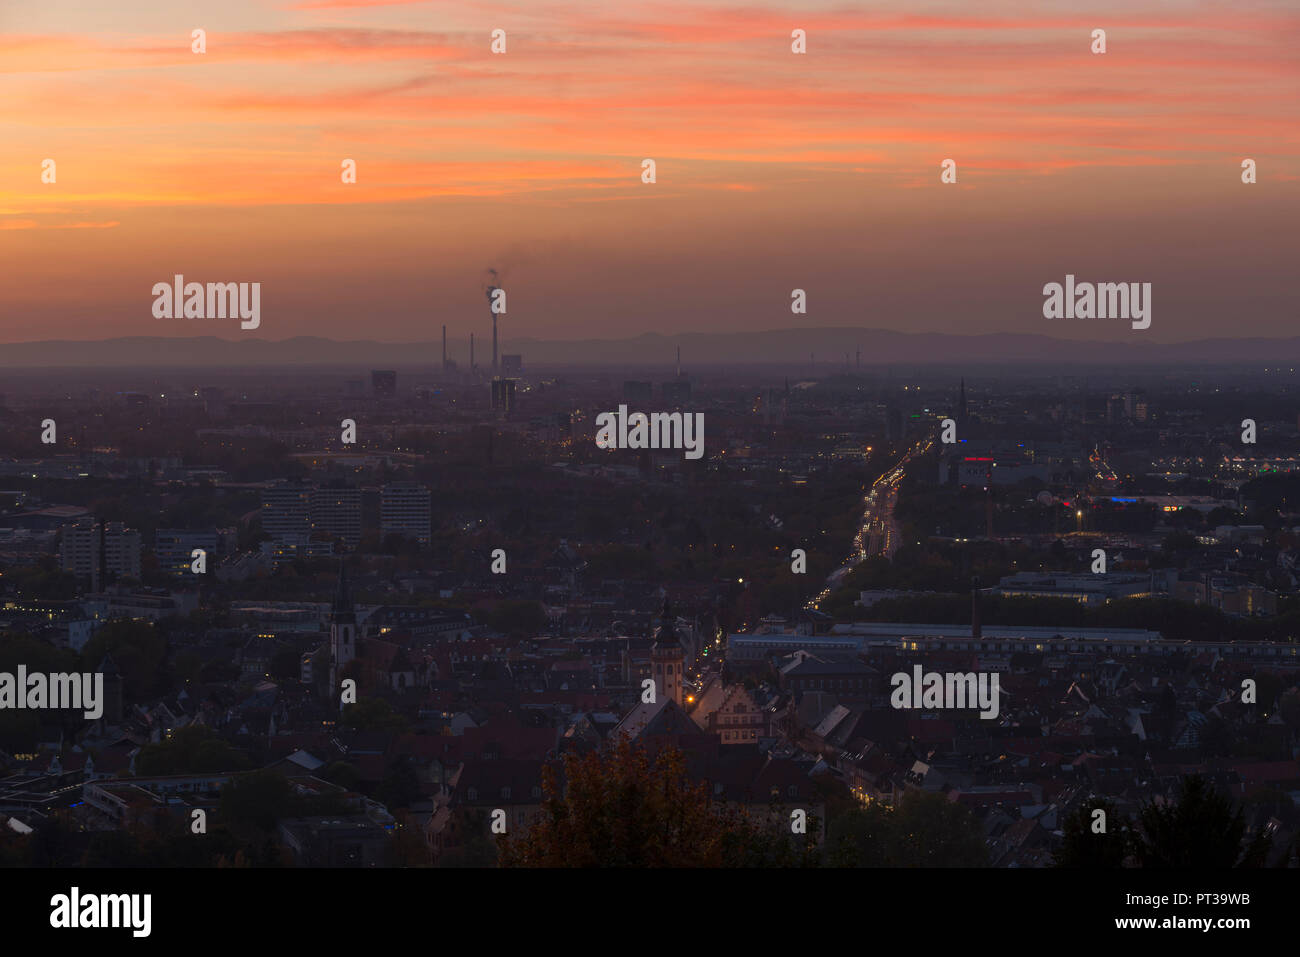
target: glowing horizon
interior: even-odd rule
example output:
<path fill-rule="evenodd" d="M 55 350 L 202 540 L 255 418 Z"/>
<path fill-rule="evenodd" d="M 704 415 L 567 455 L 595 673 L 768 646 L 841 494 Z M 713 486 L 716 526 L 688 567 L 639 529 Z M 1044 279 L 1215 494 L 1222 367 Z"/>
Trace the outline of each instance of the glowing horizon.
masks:
<path fill-rule="evenodd" d="M 237 0 L 224 4 L 127 1 L 106 12 L 88 0 L 56 0 L 0 12 L 0 137 L 0 246 L 10 274 L 0 301 L 0 342 L 152 335 L 431 339 L 444 321 L 457 337 L 486 325 L 480 280 L 489 265 L 502 269 L 510 301 L 502 336 L 563 338 L 859 324 L 907 331 L 1040 333 L 1067 338 L 1131 338 L 1123 329 L 1043 320 L 1041 286 L 1072 273 L 1091 280 L 1153 283 L 1152 341 L 1291 333 L 1299 300 L 1290 278 L 1297 251 L 1300 13 L 1283 3 L 1247 2 L 1219 12 L 1199 3 L 1138 3 L 1078 14 L 1054 2 L 970 5 L 931 0 L 902 15 L 888 5 L 671 3 L 615 9 L 585 0 L 543 7 L 513 0 L 484 14 L 471 3 L 340 0 L 283 4 Z M 264 318 L 258 331 L 152 318 L 150 288 L 178 272 L 202 282 L 262 282 Z M 790 289 L 808 290 L 809 315 L 790 315 Z M 1240 162 L 1256 160 L 1259 183 L 1241 184 Z M 792 55 L 790 32 L 806 30 L 808 54 Z M 956 161 L 958 183 L 940 184 L 940 162 Z M 1092 55 L 1090 32 L 1106 29 L 1108 52 Z M 641 160 L 656 159 L 657 183 L 641 183 Z M 190 52 L 192 29 L 207 31 L 207 53 Z M 507 53 L 490 53 L 490 32 L 505 29 Z M 341 183 L 340 164 L 355 159 L 357 184 Z M 57 183 L 41 183 L 43 159 L 56 160 Z"/>

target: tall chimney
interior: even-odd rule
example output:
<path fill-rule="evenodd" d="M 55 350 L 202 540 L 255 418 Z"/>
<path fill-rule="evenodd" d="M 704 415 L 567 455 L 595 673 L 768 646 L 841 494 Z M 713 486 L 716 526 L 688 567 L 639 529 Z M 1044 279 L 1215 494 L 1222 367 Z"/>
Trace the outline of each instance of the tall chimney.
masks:
<path fill-rule="evenodd" d="M 971 602 L 971 634 L 973 640 L 980 640 L 982 631 L 980 616 L 980 579 L 975 575 L 972 579 Z"/>
<path fill-rule="evenodd" d="M 494 295 L 500 288 L 495 283 L 498 277 L 496 269 L 490 269 L 494 282 L 488 286 L 486 291 L 492 323 L 492 344 L 491 373 L 495 376 L 499 372 L 498 359 L 498 335 L 497 324 L 498 316 L 495 308 Z"/>
<path fill-rule="evenodd" d="M 992 464 L 991 462 L 986 471 L 986 536 L 990 541 L 993 537 L 993 513 L 992 490 Z"/>

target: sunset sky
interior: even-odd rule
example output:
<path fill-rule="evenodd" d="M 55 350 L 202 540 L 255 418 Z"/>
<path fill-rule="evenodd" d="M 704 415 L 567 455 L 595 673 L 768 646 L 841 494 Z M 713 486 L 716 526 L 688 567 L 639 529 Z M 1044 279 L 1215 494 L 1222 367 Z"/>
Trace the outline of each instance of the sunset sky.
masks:
<path fill-rule="evenodd" d="M 640 333 L 850 325 L 921 331 L 1043 333 L 1069 338 L 1184 340 L 1216 335 L 1300 335 L 1300 5 L 1289 2 L 898 2 L 635 3 L 619 1 L 394 2 L 390 0 L 0 0 L 0 342 L 198 334 L 276 339 L 303 335 L 407 341 L 490 331 L 482 286 L 488 266 L 502 270 L 509 301 L 502 336 L 617 338 Z M 1145 333 L 1120 323 L 1042 318 L 1042 287 L 1070 273 L 1082 280 L 1152 282 L 1153 317 Z M 179 273 L 196 282 L 262 282 L 261 328 L 243 333 L 231 320 L 154 319 L 150 287 Z M 790 314 L 790 291 L 808 290 L 809 315 Z M 791 54 L 791 30 L 807 31 L 807 55 Z M 1090 53 L 1092 29 L 1106 29 L 1108 53 Z M 940 163 L 956 160 L 958 183 L 940 184 Z M 1257 161 L 1258 184 L 1242 184 L 1240 162 Z M 358 183 L 340 182 L 342 159 L 357 161 Z M 658 183 L 641 183 L 642 159 L 656 159 Z M 192 29 L 207 30 L 207 53 L 191 53 Z M 490 33 L 506 30 L 507 54 L 490 53 Z M 56 160 L 57 183 L 41 183 L 43 159 Z"/>

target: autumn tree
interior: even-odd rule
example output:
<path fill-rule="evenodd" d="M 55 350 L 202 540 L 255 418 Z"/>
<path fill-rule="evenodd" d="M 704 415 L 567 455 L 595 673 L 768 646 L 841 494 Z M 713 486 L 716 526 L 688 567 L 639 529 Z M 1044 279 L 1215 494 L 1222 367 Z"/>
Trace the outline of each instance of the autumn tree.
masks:
<path fill-rule="evenodd" d="M 652 759 L 644 748 L 621 736 L 612 747 L 580 756 L 565 754 L 562 785 L 556 769 L 548 764 L 543 771 L 542 818 L 521 838 L 500 837 L 500 862 L 502 867 L 722 867 L 753 860 L 795 863 L 799 857 L 772 846 L 768 829 L 747 819 L 741 812 L 711 803 L 706 785 L 689 780 L 681 751 L 668 747 Z"/>
<path fill-rule="evenodd" d="M 944 794 L 908 790 L 893 807 L 878 802 L 832 817 L 829 827 L 827 861 L 833 867 L 983 867 L 988 865 L 988 854 L 981 829 L 969 810 L 948 800 Z"/>
<path fill-rule="evenodd" d="M 1135 854 L 1140 866 L 1151 868 L 1200 868 L 1215 869 L 1262 866 L 1271 849 L 1271 841 L 1262 834 L 1256 835 L 1248 844 L 1244 844 L 1246 825 L 1243 812 L 1198 774 L 1183 779 L 1177 801 L 1170 803 L 1146 805 L 1140 812 L 1135 831 Z"/>
<path fill-rule="evenodd" d="M 144 776 L 175 774 L 195 774 L 244 770 L 251 765 L 246 755 L 232 747 L 204 725 L 195 724 L 177 730 L 165 740 L 143 746 L 137 761 L 137 772 Z"/>

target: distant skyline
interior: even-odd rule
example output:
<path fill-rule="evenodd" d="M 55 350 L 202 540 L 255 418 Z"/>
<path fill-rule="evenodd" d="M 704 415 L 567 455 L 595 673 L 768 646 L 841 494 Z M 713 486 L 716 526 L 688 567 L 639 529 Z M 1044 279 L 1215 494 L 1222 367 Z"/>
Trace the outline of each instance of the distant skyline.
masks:
<path fill-rule="evenodd" d="M 398 342 L 491 336 L 483 285 L 488 267 L 499 269 L 509 300 L 501 340 L 625 339 L 643 335 L 851 326 L 952 334 L 1019 333 L 1124 344 L 1295 334 L 1300 307 L 1294 276 L 1300 245 L 1300 10 L 1288 2 L 1193 3 L 1140 0 L 1077 12 L 1065 3 L 804 3 L 536 4 L 365 0 L 178 2 L 47 0 L 0 5 L 0 257 L 0 342 L 209 335 L 238 340 L 313 336 Z M 1135 332 L 1124 321 L 1043 319 L 1041 288 L 1070 274 L 1087 281 L 1152 283 L 1152 327 Z M 154 319 L 150 288 L 178 273 L 195 282 L 261 282 L 261 327 L 244 333 L 233 320 Z M 790 314 L 793 288 L 808 291 L 808 315 Z M 790 31 L 807 30 L 807 55 L 790 53 Z M 641 159 L 657 160 L 657 184 L 641 183 Z M 1241 184 L 1240 162 L 1258 163 L 1258 184 Z M 940 184 L 940 162 L 956 161 L 958 183 Z M 1106 54 L 1089 53 L 1094 28 L 1107 30 Z M 192 29 L 207 30 L 207 53 L 190 52 Z M 491 30 L 506 30 L 506 54 L 489 52 Z M 357 161 L 357 184 L 340 183 L 343 159 Z M 43 159 L 57 162 L 57 183 L 41 183 Z"/>
<path fill-rule="evenodd" d="M 510 347 L 523 356 L 525 373 L 589 365 L 611 370 L 656 369 L 668 372 L 677 367 L 677 350 L 681 349 L 681 369 L 689 377 L 724 366 L 768 366 L 788 375 L 834 375 L 849 367 L 865 372 L 880 372 L 885 366 L 968 368 L 977 365 L 1061 370 L 1067 367 L 1158 368 L 1178 370 L 1216 366 L 1247 366 L 1289 378 L 1300 368 L 1300 336 L 1277 338 L 1225 337 L 1176 343 L 1138 342 L 1128 349 L 1116 349 L 1113 344 L 1009 333 L 966 335 L 833 327 L 717 333 L 647 333 L 632 337 L 575 340 L 519 338 Z M 100 367 L 165 369 L 225 366 L 244 369 L 301 366 L 347 368 L 362 372 L 368 367 L 401 369 L 421 375 L 440 374 L 442 342 L 435 340 L 391 342 L 352 338 L 344 340 L 309 336 L 273 340 L 262 338 L 225 338 L 197 335 L 186 337 L 131 337 L 97 340 L 50 340 L 10 344 L 0 352 L 0 367 L 8 370 Z M 448 339 L 448 354 L 461 374 L 469 371 L 468 339 Z M 476 354 L 479 375 L 490 374 L 490 355 L 481 339 Z"/>

